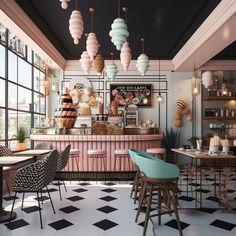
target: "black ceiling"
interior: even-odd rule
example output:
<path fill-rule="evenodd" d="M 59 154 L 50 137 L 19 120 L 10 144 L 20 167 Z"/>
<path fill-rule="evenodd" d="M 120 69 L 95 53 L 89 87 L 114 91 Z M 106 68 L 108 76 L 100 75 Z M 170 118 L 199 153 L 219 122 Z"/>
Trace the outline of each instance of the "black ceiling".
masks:
<path fill-rule="evenodd" d="M 211 59 L 218 60 L 235 60 L 236 58 L 236 41 L 235 41 L 227 47 Z"/>
<path fill-rule="evenodd" d="M 140 37 L 145 37 L 145 53 L 152 59 L 160 58 L 163 59 L 172 59 L 195 31 L 220 2 L 220 0 L 126 0 L 121 0 L 119 5 L 128 7 L 128 30 L 130 34 L 128 39 L 132 51 L 133 59 L 137 57 L 141 51 Z M 79 59 L 81 54 L 85 49 L 85 35 L 81 39 L 79 45 L 74 44 L 69 32 L 69 20 L 71 12 L 75 9 L 75 0 L 69 1 L 69 6 L 65 11 L 61 8 L 59 0 L 15 0 L 19 5 L 53 44 L 65 59 Z M 110 28 L 113 21 L 117 16 L 117 4 L 118 0 L 78 0 L 78 10 L 82 12 L 84 23 L 84 32 L 90 32 L 91 26 L 91 16 L 88 10 L 91 7 L 96 8 L 94 19 L 94 30 L 97 35 L 98 41 L 102 45 L 101 52 L 105 58 L 109 58 L 112 51 L 117 57 L 120 53 L 115 50 L 115 46 L 111 42 L 109 34 Z M 124 17 L 124 12 L 120 15 Z"/>

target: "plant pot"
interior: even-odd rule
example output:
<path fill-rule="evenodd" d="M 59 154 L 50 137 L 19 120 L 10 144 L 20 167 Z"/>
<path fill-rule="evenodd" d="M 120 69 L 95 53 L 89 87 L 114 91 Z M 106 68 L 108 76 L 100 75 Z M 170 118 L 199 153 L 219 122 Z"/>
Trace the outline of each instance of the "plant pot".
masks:
<path fill-rule="evenodd" d="M 26 150 L 27 146 L 26 147 L 26 143 L 17 143 L 16 148 L 18 150 Z"/>

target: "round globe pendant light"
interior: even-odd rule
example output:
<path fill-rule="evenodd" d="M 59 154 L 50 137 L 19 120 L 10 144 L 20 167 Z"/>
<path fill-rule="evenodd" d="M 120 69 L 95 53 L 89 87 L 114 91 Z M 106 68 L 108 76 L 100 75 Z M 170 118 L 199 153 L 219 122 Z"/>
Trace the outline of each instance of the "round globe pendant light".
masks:
<path fill-rule="evenodd" d="M 80 39 L 83 33 L 83 21 L 81 13 L 77 9 L 77 0 L 76 3 L 76 10 L 72 11 L 72 13 L 70 17 L 69 24 L 69 30 L 71 35 L 74 40 L 74 43 L 77 44 L 79 43 L 79 39 Z"/>
<path fill-rule="evenodd" d="M 112 81 L 115 79 L 116 75 L 118 72 L 117 65 L 114 63 L 113 58 L 113 53 L 111 53 L 112 57 L 112 59 L 111 63 L 106 66 L 106 68 L 107 78 L 111 80 Z"/>
<path fill-rule="evenodd" d="M 62 3 L 61 4 L 62 9 L 67 9 L 68 7 L 68 2 L 71 0 L 58 0 Z"/>
<path fill-rule="evenodd" d="M 208 88 L 212 86 L 213 84 L 213 75 L 211 71 L 206 71 L 202 73 L 202 83 L 206 89 L 207 88 Z"/>
<path fill-rule="evenodd" d="M 139 72 L 142 76 L 145 75 L 145 74 L 147 71 L 149 67 L 149 59 L 147 55 L 145 54 L 144 53 L 144 38 L 141 38 L 142 48 L 142 53 L 138 58 L 136 65 L 136 67 Z"/>
<path fill-rule="evenodd" d="M 91 31 L 88 35 L 86 43 L 86 47 L 88 54 L 89 55 L 91 60 L 93 61 L 98 51 L 98 43 L 96 35 L 93 31 L 93 15 L 95 11 L 95 8 L 89 8 L 89 10 L 91 13 Z"/>
<path fill-rule="evenodd" d="M 124 42 L 126 42 L 129 35 L 129 33 L 127 29 L 127 26 L 124 20 L 125 19 L 120 18 L 120 1 L 118 0 L 118 18 L 116 18 L 113 22 L 111 26 L 111 30 L 109 33 L 109 34 L 111 38 L 112 43 L 115 45 L 117 50 L 121 50 L 122 47 Z"/>
<path fill-rule="evenodd" d="M 92 60 L 91 62 L 90 57 L 87 52 L 88 51 L 84 51 L 81 55 L 81 57 L 80 61 L 81 67 L 85 73 L 86 74 L 88 74 L 92 66 Z"/>
<path fill-rule="evenodd" d="M 95 58 L 94 63 L 94 67 L 97 73 L 97 75 L 100 75 L 98 76 L 102 75 L 103 70 L 104 68 L 104 64 L 105 66 L 104 60 L 101 54 L 98 53 L 96 57 Z M 97 47 L 100 48 L 100 45 Z"/>

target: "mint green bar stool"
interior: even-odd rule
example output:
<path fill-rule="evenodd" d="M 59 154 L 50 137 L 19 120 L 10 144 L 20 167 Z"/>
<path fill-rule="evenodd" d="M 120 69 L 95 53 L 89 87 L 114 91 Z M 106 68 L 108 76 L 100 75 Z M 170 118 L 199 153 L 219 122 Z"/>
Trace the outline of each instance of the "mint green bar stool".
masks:
<path fill-rule="evenodd" d="M 133 184 L 130 195 L 130 199 L 133 195 L 134 192 L 134 204 L 136 204 L 136 201 L 138 196 L 138 192 L 140 191 L 142 183 L 141 182 L 141 176 L 140 171 L 137 164 L 136 163 L 136 155 L 140 155 L 146 158 L 153 159 L 153 160 L 157 160 L 157 158 L 151 154 L 144 151 L 134 149 L 130 149 L 128 150 L 130 155 L 131 159 L 135 166 L 137 171 L 136 172 L 135 178 Z"/>
<path fill-rule="evenodd" d="M 179 235 L 181 236 L 183 235 L 180 222 L 177 206 L 177 188 L 176 184 L 179 176 L 179 170 L 177 166 L 173 164 L 167 163 L 163 161 L 144 157 L 143 155 L 136 154 L 135 158 L 136 162 L 141 174 L 142 178 L 142 187 L 140 192 L 139 205 L 135 221 L 137 222 L 140 213 L 144 202 L 147 203 L 145 215 L 145 221 L 144 225 L 143 236 L 145 236 L 148 224 L 148 222 L 151 217 L 158 216 L 158 224 L 161 225 L 161 215 L 166 214 L 170 214 L 175 213 L 177 224 L 179 231 Z M 150 212 L 153 196 L 157 194 L 157 214 L 153 215 L 150 215 Z"/>

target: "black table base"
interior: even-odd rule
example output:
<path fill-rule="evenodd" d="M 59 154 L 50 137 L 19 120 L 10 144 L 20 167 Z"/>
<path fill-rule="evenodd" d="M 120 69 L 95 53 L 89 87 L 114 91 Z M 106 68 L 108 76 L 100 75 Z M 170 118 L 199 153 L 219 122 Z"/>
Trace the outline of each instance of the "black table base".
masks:
<path fill-rule="evenodd" d="M 10 217 L 10 211 L 0 210 L 0 223 L 4 223 L 9 221 Z M 14 212 L 12 212 L 12 215 L 11 220 L 14 220 L 16 217 L 16 213 Z"/>

